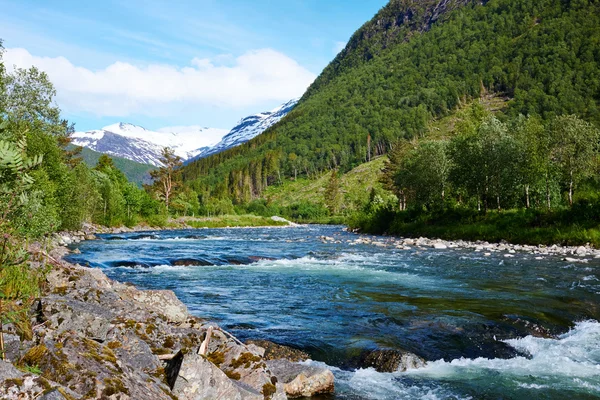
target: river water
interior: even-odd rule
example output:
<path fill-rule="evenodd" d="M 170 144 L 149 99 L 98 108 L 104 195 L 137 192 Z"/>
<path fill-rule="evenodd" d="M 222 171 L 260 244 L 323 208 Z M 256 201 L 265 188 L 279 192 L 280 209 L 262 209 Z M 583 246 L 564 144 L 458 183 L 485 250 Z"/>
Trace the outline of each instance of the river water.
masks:
<path fill-rule="evenodd" d="M 340 226 L 304 226 L 290 228 L 251 228 L 163 231 L 100 236 L 101 240 L 84 242 L 77 245 L 81 253 L 68 256 L 70 261 L 101 268 L 112 279 L 133 283 L 143 289 L 172 289 L 193 314 L 215 322 L 243 339 L 266 339 L 300 348 L 310 353 L 315 363 L 326 363 L 336 376 L 336 400 L 397 399 L 600 399 L 600 259 L 585 263 L 571 263 L 549 256 L 541 260 L 530 254 L 515 254 L 509 259 L 502 252 L 488 256 L 470 249 L 401 249 L 354 243 L 358 236 L 347 232 Z M 376 348 L 403 349 L 417 354 L 428 361 L 426 367 L 405 372 L 381 373 L 360 367 L 358 360 L 362 351 Z M 333 237 L 335 241 L 322 242 L 321 236 Z M 191 260 L 197 266 L 177 266 Z"/>

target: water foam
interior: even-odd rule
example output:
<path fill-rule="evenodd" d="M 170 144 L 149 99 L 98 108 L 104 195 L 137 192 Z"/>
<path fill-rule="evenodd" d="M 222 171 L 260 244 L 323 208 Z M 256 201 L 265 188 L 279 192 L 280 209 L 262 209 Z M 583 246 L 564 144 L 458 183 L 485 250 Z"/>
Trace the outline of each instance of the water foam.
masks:
<path fill-rule="evenodd" d="M 371 368 L 349 371 L 330 366 L 324 363 L 310 360 L 302 363 L 309 365 L 313 365 L 330 369 L 334 373 L 336 380 L 336 393 L 343 398 L 347 395 L 351 395 L 351 398 L 386 400 L 405 400 L 420 399 L 425 400 L 458 399 L 470 399 L 470 397 L 462 397 L 458 396 L 443 385 L 437 384 L 418 384 L 415 382 L 403 382 L 397 373 L 381 373 Z"/>
<path fill-rule="evenodd" d="M 530 336 L 518 339 L 505 340 L 505 343 L 529 355 L 531 357 L 516 357 L 509 359 L 488 359 L 484 358 L 470 359 L 461 358 L 447 362 L 442 360 L 430 362 L 422 369 L 407 371 L 406 374 L 411 375 L 446 380 L 483 379 L 507 379 L 513 382 L 517 387 L 525 388 L 535 380 L 539 386 L 529 388 L 541 389 L 543 385 L 563 389 L 567 387 L 572 389 L 600 387 L 600 323 L 596 321 L 584 321 L 576 324 L 573 329 L 555 339 L 541 338 Z"/>

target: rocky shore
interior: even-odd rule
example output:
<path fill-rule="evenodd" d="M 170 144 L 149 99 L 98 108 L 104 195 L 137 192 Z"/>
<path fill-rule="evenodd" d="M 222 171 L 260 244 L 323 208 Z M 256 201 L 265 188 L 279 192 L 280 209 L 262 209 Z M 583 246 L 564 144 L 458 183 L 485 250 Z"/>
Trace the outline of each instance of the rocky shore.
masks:
<path fill-rule="evenodd" d="M 477 241 L 473 242 L 461 240 L 451 241 L 439 239 L 421 238 L 410 238 L 388 237 L 361 235 L 357 239 L 346 241 L 351 245 L 358 245 L 362 244 L 380 247 L 386 247 L 395 248 L 401 250 L 417 250 L 436 249 L 440 250 L 451 249 L 461 249 L 470 250 L 480 253 L 484 256 L 490 256 L 495 253 L 503 254 L 507 258 L 512 258 L 518 253 L 534 255 L 538 259 L 542 259 L 547 256 L 562 257 L 564 261 L 586 263 L 595 258 L 600 258 L 600 249 L 595 249 L 588 244 L 584 246 L 536 245 L 538 246 L 513 244 L 505 242 L 495 243 L 490 243 L 486 241 Z M 321 242 L 340 243 L 342 242 L 338 239 L 334 237 L 320 236 Z"/>
<path fill-rule="evenodd" d="M 186 307 L 170 290 L 139 290 L 132 286 L 112 281 L 100 270 L 70 264 L 61 259 L 68 250 L 60 245 L 47 253 L 33 245 L 34 268 L 49 264 L 53 267 L 48 274 L 42 296 L 34 302 L 31 311 L 31 330 L 10 324 L 3 325 L 6 361 L 0 361 L 0 398 L 53 400 L 72 399 L 203 399 L 276 400 L 334 392 L 334 377 L 330 370 L 294 362 L 306 358 L 297 356 L 299 351 L 266 342 L 244 344 L 214 324 L 189 314 Z M 56 241 L 63 244 L 93 238 L 93 231 L 58 234 Z"/>

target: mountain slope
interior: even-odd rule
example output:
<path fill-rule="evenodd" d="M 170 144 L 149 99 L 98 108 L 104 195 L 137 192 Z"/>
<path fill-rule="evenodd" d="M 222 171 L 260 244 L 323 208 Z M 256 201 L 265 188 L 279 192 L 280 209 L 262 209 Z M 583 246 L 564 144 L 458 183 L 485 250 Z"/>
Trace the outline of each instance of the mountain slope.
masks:
<path fill-rule="evenodd" d="M 271 111 L 261 113 L 246 117 L 239 121 L 237 125 L 215 145 L 197 149 L 198 154 L 189 160 L 188 163 L 200 158 L 204 158 L 213 154 L 217 154 L 230 148 L 235 147 L 250 140 L 266 130 L 278 122 L 294 108 L 299 99 L 294 99 L 285 103 Z"/>
<path fill-rule="evenodd" d="M 74 133 L 72 137 L 74 145 L 85 147 L 95 151 L 113 156 L 124 158 L 144 164 L 149 164 L 160 167 L 160 155 L 163 147 L 171 147 L 183 160 L 196 156 L 201 143 L 206 140 L 206 136 L 221 136 L 227 132 L 225 130 L 210 128 L 200 128 L 175 131 L 165 131 L 157 132 L 148 130 L 142 127 L 126 123 L 117 123 L 98 130 Z"/>
<path fill-rule="evenodd" d="M 155 167 L 147 164 L 143 164 L 120 157 L 111 157 L 115 166 L 126 176 L 128 180 L 136 184 L 141 187 L 144 184 L 151 183 L 150 171 L 156 168 Z M 91 167 L 95 167 L 102 153 L 84 147 L 80 154 L 81 157 L 86 164 Z"/>
<path fill-rule="evenodd" d="M 470 101 L 488 93 L 500 93 L 511 99 L 506 113 L 539 114 L 544 120 L 559 114 L 574 114 L 600 124 L 600 77 L 600 3 L 590 0 L 571 2 L 555 0 L 428 1 L 397 0 L 392 2 L 354 35 L 348 46 L 324 72 L 288 115 L 261 135 L 240 146 L 190 164 L 183 170 L 186 181 L 198 191 L 211 190 L 215 196 L 229 195 L 239 203 L 260 195 L 265 187 L 298 173 L 311 176 L 332 168 L 347 170 L 377 155 L 386 153 L 399 139 L 411 139 L 423 135 L 430 120 L 445 116 Z"/>

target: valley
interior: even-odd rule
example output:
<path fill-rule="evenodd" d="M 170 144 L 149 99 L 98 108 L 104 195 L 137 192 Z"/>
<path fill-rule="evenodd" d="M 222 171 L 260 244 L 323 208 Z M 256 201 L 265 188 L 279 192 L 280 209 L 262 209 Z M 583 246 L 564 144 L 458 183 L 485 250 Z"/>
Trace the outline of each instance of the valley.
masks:
<path fill-rule="evenodd" d="M 12 24 L 0 46 L 0 397 L 12 400 L 132 399 L 199 400 L 282 400 L 293 398 L 352 400 L 441 399 L 592 399 L 600 396 L 600 57 L 600 2 L 591 0 L 389 0 L 373 15 L 373 2 L 286 2 L 280 3 L 182 2 L 175 4 L 99 4 L 43 7 L 29 2 L 6 5 L 6 15 L 25 24 L 23 7 L 36 25 L 16 36 Z M 35 46 L 27 41 L 32 31 L 38 34 Z"/>

